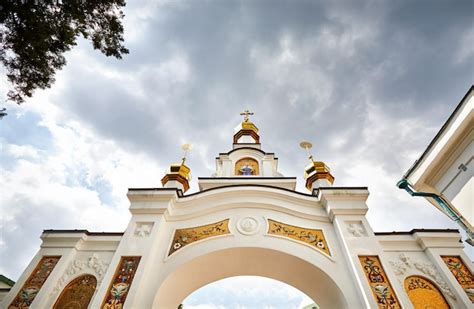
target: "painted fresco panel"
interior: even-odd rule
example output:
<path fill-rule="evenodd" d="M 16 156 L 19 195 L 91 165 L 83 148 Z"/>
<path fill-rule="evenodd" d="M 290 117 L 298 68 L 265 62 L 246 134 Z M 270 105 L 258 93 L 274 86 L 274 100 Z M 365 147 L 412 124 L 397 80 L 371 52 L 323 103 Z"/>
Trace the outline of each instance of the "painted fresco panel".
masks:
<path fill-rule="evenodd" d="M 382 265 L 380 261 L 378 256 L 359 256 L 359 259 L 371 289 L 375 300 L 378 305 L 378 308 L 391 309 L 395 309 L 402 308 L 395 294 Z"/>
<path fill-rule="evenodd" d="M 441 256 L 441 257 L 449 269 L 463 289 L 473 304 L 474 302 L 474 277 L 473 275 L 464 263 L 460 256 Z"/>
<path fill-rule="evenodd" d="M 437 308 L 438 309 L 449 309 L 450 307 L 446 300 L 438 288 L 430 281 L 422 277 L 418 276 L 410 276 L 405 279 L 404 283 L 404 287 L 414 308 L 415 309 Z"/>
<path fill-rule="evenodd" d="M 106 297 L 102 306 L 102 309 L 121 309 L 124 304 L 134 277 L 138 267 L 141 257 L 139 256 L 122 256 L 112 281 L 108 290 L 109 291 Z"/>
<path fill-rule="evenodd" d="M 310 229 L 291 225 L 283 223 L 270 219 L 268 219 L 268 234 L 286 237 L 303 242 L 320 251 L 321 251 L 330 256 L 331 255 L 325 238 L 322 230 L 318 229 Z"/>
<path fill-rule="evenodd" d="M 202 226 L 195 227 L 183 229 L 176 229 L 168 256 L 188 245 L 194 242 L 208 238 L 227 234 L 231 234 L 228 225 L 230 220 L 228 219 L 222 221 Z"/>
<path fill-rule="evenodd" d="M 60 259 L 60 256 L 43 256 L 36 267 L 17 295 L 8 308 L 10 309 L 25 308 L 29 308 L 34 299 Z"/>

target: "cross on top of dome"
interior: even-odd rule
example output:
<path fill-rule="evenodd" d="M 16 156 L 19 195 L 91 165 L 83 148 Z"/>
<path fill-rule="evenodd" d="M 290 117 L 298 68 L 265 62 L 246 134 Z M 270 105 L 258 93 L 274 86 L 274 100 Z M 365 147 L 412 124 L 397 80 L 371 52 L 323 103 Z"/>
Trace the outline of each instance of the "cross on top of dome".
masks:
<path fill-rule="evenodd" d="M 244 122 L 248 122 L 249 120 L 249 116 L 254 115 L 254 113 L 249 111 L 250 110 L 245 110 L 245 111 L 240 113 L 240 115 L 244 117 Z"/>

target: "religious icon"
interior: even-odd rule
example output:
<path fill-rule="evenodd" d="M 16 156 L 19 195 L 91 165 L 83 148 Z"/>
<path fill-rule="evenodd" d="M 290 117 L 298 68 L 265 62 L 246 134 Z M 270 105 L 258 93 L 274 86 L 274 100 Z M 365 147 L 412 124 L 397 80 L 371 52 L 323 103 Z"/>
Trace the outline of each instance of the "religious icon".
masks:
<path fill-rule="evenodd" d="M 255 160 L 251 158 L 244 158 L 237 161 L 235 167 L 235 175 L 247 176 L 258 175 L 259 173 L 258 168 L 258 162 Z"/>

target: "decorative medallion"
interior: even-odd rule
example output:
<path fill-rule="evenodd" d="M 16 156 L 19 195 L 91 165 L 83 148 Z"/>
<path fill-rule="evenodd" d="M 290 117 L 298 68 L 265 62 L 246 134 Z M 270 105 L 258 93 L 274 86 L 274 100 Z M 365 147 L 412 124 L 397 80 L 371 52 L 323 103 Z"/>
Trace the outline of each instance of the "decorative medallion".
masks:
<path fill-rule="evenodd" d="M 51 296 L 53 296 L 62 289 L 69 280 L 76 275 L 82 272 L 83 273 L 87 272 L 96 274 L 97 283 L 99 286 L 107 269 L 108 264 L 101 260 L 97 253 L 93 253 L 86 261 L 82 260 L 74 260 L 70 263 L 68 267 L 58 281 L 56 285 L 51 292 Z"/>
<path fill-rule="evenodd" d="M 292 239 L 303 242 L 320 251 L 321 251 L 330 256 L 330 252 L 322 230 L 318 229 L 311 229 L 294 226 L 268 219 L 269 226 L 268 230 L 268 234 L 286 237 Z"/>
<path fill-rule="evenodd" d="M 183 229 L 177 229 L 174 235 L 173 240 L 168 256 L 188 245 L 194 242 L 208 238 L 228 234 L 230 234 L 229 227 L 228 228 L 229 219 L 225 219 L 225 220 L 210 224 L 201 226 Z"/>
<path fill-rule="evenodd" d="M 29 308 L 42 286 L 49 276 L 58 262 L 61 256 L 45 256 L 41 258 L 38 264 L 25 283 L 22 288 L 17 295 L 8 308 L 10 309 L 23 308 Z"/>
<path fill-rule="evenodd" d="M 374 298 L 377 302 L 378 308 L 390 309 L 401 308 L 401 306 L 397 298 L 387 277 L 378 257 L 379 256 L 359 256 L 359 259 L 372 291 Z"/>
<path fill-rule="evenodd" d="M 241 233 L 245 235 L 252 235 L 258 232 L 259 228 L 259 224 L 257 220 L 255 218 L 251 217 L 244 217 L 238 221 L 237 228 L 237 230 Z"/>
<path fill-rule="evenodd" d="M 446 309 L 450 309 L 449 305 L 440 291 L 432 282 L 422 277 L 416 276 L 410 276 L 405 279 L 404 283 L 404 287 L 407 293 L 409 298 L 413 305 L 414 309 L 424 309 L 429 308 Z"/>
<path fill-rule="evenodd" d="M 52 309 L 87 309 L 90 302 L 95 291 L 97 285 L 97 281 L 94 275 L 87 274 L 76 278 L 67 285 L 60 295 L 58 299 Z"/>
<path fill-rule="evenodd" d="M 441 256 L 441 257 L 449 269 L 463 289 L 473 304 L 474 302 L 474 276 L 467 267 L 462 260 L 460 256 Z"/>
<path fill-rule="evenodd" d="M 258 163 L 255 159 L 246 157 L 241 159 L 236 162 L 235 167 L 235 175 L 250 176 L 255 175 L 259 175 L 259 167 Z"/>
<path fill-rule="evenodd" d="M 102 306 L 102 309 L 122 309 L 129 291 L 131 285 L 140 261 L 141 257 L 139 256 L 122 256 L 121 259 L 108 290 L 109 291 L 106 297 Z"/>

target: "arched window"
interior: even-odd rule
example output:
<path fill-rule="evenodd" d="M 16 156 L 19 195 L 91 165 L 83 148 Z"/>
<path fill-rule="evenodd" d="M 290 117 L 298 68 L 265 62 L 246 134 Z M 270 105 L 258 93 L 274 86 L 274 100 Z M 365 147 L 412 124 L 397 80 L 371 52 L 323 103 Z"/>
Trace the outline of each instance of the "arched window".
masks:
<path fill-rule="evenodd" d="M 54 306 L 52 307 L 55 309 L 87 309 L 90 302 L 95 291 L 97 283 L 95 276 L 87 274 L 88 275 L 83 275 L 73 280 L 64 288 Z"/>
<path fill-rule="evenodd" d="M 405 279 L 404 284 L 405 289 L 414 308 L 417 309 L 433 308 L 442 309 L 446 308 L 449 309 L 450 307 L 442 294 L 436 286 L 429 280 L 420 276 L 410 276 Z"/>
<path fill-rule="evenodd" d="M 247 157 L 241 159 L 236 162 L 235 167 L 235 175 L 249 176 L 254 175 L 259 175 L 259 167 L 258 163 L 255 159 Z"/>

